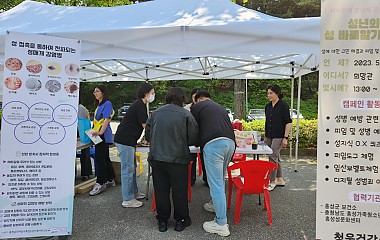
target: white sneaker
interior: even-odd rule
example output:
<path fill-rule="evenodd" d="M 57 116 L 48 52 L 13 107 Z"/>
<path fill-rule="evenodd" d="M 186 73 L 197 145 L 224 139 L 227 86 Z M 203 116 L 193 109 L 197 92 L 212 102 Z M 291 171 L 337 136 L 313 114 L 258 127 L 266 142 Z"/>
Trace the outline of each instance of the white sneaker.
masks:
<path fill-rule="evenodd" d="M 138 192 L 138 193 L 135 194 L 135 199 L 139 199 L 137 200 L 143 199 L 147 196 L 143 193 Z"/>
<path fill-rule="evenodd" d="M 204 209 L 205 210 L 209 212 L 213 212 L 214 214 L 215 210 L 212 200 L 211 200 L 207 203 L 205 203 L 203 207 Z"/>
<path fill-rule="evenodd" d="M 98 183 L 96 183 L 93 188 L 90 192 L 89 194 L 90 196 L 94 196 L 101 193 L 102 192 L 107 188 L 107 184 L 102 184 L 102 185 Z"/>
<path fill-rule="evenodd" d="M 203 229 L 207 232 L 211 233 L 215 233 L 221 236 L 225 237 L 230 235 L 229 227 L 228 224 L 220 225 L 213 220 L 213 221 L 204 222 L 203 225 Z"/>
<path fill-rule="evenodd" d="M 142 206 L 143 204 L 142 202 L 135 199 L 132 199 L 128 201 L 123 201 L 122 204 L 123 207 L 128 208 L 137 208 Z"/>
<path fill-rule="evenodd" d="M 275 186 L 276 188 L 276 183 L 270 183 L 268 186 L 268 191 L 270 191 L 274 190 Z"/>

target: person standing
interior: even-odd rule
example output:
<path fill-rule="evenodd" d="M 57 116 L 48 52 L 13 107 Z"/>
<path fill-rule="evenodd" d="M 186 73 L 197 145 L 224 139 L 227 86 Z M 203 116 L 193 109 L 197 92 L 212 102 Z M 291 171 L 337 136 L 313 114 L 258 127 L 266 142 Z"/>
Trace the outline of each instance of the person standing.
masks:
<path fill-rule="evenodd" d="M 273 170 L 270 177 L 270 183 L 267 190 L 271 191 L 277 186 L 285 186 L 285 183 L 283 179 L 281 165 L 280 154 L 281 148 L 285 148 L 287 146 L 289 133 L 292 125 L 292 121 L 291 119 L 288 105 L 283 101 L 282 102 L 283 95 L 279 86 L 274 84 L 267 87 L 267 96 L 270 102 L 265 106 L 265 113 L 266 117 L 265 126 L 265 138 L 264 140 L 267 145 L 271 147 L 273 153 L 269 155 L 269 160 L 277 164 L 278 168 L 277 170 Z"/>
<path fill-rule="evenodd" d="M 146 104 L 154 101 L 155 93 L 153 86 L 148 83 L 143 83 L 139 88 L 137 92 L 137 98 L 127 110 L 122 120 L 117 129 L 114 141 L 119 153 L 121 164 L 122 199 L 122 206 L 128 208 L 133 208 L 140 207 L 144 204 L 138 200 L 145 198 L 145 194 L 139 192 L 136 179 L 136 170 L 137 162 L 136 164 L 135 154 L 137 141 L 141 135 L 146 124 L 146 121 L 148 117 Z"/>
<path fill-rule="evenodd" d="M 99 85 L 94 89 L 93 93 L 95 97 L 94 104 L 96 108 L 93 122 L 94 128 L 93 136 L 99 136 L 103 141 L 95 145 L 95 154 L 97 169 L 97 179 L 96 183 L 90 193 L 91 197 L 92 196 L 99 194 L 109 187 L 115 187 L 115 176 L 113 167 L 109 155 L 109 147 L 113 142 L 112 135 L 112 131 L 109 124 L 114 113 L 113 109 L 112 104 L 109 99 L 108 91 L 105 85 Z"/>
<path fill-rule="evenodd" d="M 196 178 L 197 154 L 195 153 L 191 153 L 191 161 L 193 162 L 192 166 L 191 177 L 191 185 L 193 186 L 195 184 Z M 200 88 L 196 88 L 191 91 L 191 95 L 192 103 L 187 104 L 184 108 L 190 111 L 192 106 L 195 104 L 195 96 L 197 92 L 201 90 Z M 202 178 L 206 186 L 208 186 L 207 180 L 207 176 L 205 167 L 203 159 L 203 154 L 201 153 L 199 154 L 202 166 Z"/>
<path fill-rule="evenodd" d="M 205 231 L 211 233 L 215 233 L 221 236 L 226 236 L 230 235 L 229 227 L 227 223 L 227 218 L 226 213 L 227 211 L 225 189 L 225 179 L 224 179 L 227 167 L 233 156 L 236 147 L 234 131 L 226 110 L 224 107 L 216 103 L 210 99 L 210 95 L 208 91 L 202 90 L 195 95 L 196 104 L 192 105 L 191 112 L 197 121 L 199 128 L 199 135 L 201 151 L 203 154 L 212 201 L 204 205 L 204 209 L 208 211 L 215 211 L 216 217 L 211 221 L 206 222 L 202 225 Z"/>
<path fill-rule="evenodd" d="M 152 167 L 152 172 L 157 211 L 158 228 L 160 232 L 166 231 L 168 220 L 171 215 L 170 191 L 172 192 L 172 196 L 174 208 L 174 219 L 176 220 L 175 231 L 183 231 L 186 227 L 191 225 L 188 206 L 188 165 L 190 162 L 190 153 L 189 146 L 197 144 L 198 134 L 198 126 L 194 118 L 189 111 L 183 108 L 185 100 L 185 93 L 181 88 L 173 87 L 165 97 L 166 105 L 161 107 L 154 111 L 148 119 L 146 127 L 146 138 L 150 143 L 149 161 Z"/>
<path fill-rule="evenodd" d="M 89 147 L 81 150 L 80 162 L 81 166 L 81 171 L 82 181 L 85 181 L 89 179 L 89 176 L 93 174 L 92 171 L 92 167 L 90 155 L 90 149 Z M 89 111 L 81 104 L 79 104 L 78 107 L 78 118 L 88 119 L 89 122 L 89 118 L 90 120 Z"/>

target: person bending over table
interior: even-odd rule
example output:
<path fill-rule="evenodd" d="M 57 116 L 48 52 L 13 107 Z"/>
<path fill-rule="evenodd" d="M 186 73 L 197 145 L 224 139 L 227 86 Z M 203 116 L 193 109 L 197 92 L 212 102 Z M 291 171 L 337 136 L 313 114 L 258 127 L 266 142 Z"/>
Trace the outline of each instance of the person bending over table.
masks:
<path fill-rule="evenodd" d="M 152 168 L 152 172 L 157 211 L 158 229 L 161 233 L 167 231 L 168 220 L 171 215 L 170 191 L 172 192 L 172 196 L 174 208 L 174 219 L 176 220 L 175 231 L 183 231 L 186 227 L 191 225 L 191 220 L 189 215 L 188 200 L 188 165 L 190 162 L 190 154 L 189 145 L 197 145 L 198 133 L 198 126 L 194 118 L 189 111 L 183 108 L 185 100 L 185 93 L 181 88 L 173 87 L 166 96 L 165 100 L 167 104 L 155 110 L 147 120 L 146 131 L 145 137 L 150 143 L 150 150 L 148 160 Z"/>
<path fill-rule="evenodd" d="M 145 198 L 145 194 L 139 192 L 136 179 L 136 169 L 135 148 L 138 140 L 141 135 L 146 123 L 148 117 L 146 104 L 154 101 L 155 93 L 153 86 L 148 83 L 143 83 L 139 88 L 137 92 L 137 98 L 127 110 L 122 120 L 117 129 L 114 140 L 120 156 L 121 164 L 122 199 L 122 206 L 128 208 L 133 208 L 140 207 L 144 204 L 140 200 Z"/>
<path fill-rule="evenodd" d="M 197 157 L 198 153 L 191 153 L 191 161 L 193 161 L 191 175 L 191 184 L 192 186 L 195 184 L 196 180 L 196 169 L 197 163 L 196 165 Z M 184 108 L 190 111 L 192 106 L 195 104 L 195 96 L 197 92 L 201 90 L 200 88 L 194 88 L 191 92 L 192 103 L 190 103 L 184 106 Z M 206 186 L 208 187 L 207 179 L 207 175 L 205 167 L 202 153 L 199 154 L 202 167 L 202 178 Z"/>
<path fill-rule="evenodd" d="M 207 178 L 210 189 L 210 193 L 212 200 L 204 205 L 204 210 L 217 213 L 214 220 L 206 222 L 203 225 L 204 230 L 210 233 L 215 233 L 221 236 L 226 236 L 230 235 L 229 227 L 227 223 L 227 218 L 226 213 L 227 211 L 225 189 L 225 182 L 224 178 L 227 167 L 233 156 L 236 147 L 234 131 L 227 112 L 225 108 L 211 100 L 209 92 L 201 89 L 195 96 L 196 104 L 192 105 L 191 112 L 197 121 L 199 128 L 200 147 L 204 158 L 205 166 L 207 173 Z"/>

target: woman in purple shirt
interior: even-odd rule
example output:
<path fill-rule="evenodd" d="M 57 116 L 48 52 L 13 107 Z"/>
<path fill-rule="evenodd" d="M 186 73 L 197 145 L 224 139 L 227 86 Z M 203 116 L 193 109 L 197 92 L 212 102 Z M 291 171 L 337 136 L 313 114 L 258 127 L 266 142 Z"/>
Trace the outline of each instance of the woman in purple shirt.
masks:
<path fill-rule="evenodd" d="M 95 153 L 97 168 L 97 181 L 89 195 L 93 196 L 102 192 L 108 187 L 113 187 L 116 185 L 114 180 L 115 176 L 112 164 L 109 155 L 109 145 L 113 143 L 112 135 L 112 131 L 109 124 L 113 115 L 113 111 L 112 104 L 109 100 L 109 95 L 105 85 L 98 85 L 94 90 L 93 95 L 94 93 L 95 99 L 94 104 L 96 107 L 94 119 L 94 131 L 93 136 L 100 136 L 103 141 L 95 146 Z"/>

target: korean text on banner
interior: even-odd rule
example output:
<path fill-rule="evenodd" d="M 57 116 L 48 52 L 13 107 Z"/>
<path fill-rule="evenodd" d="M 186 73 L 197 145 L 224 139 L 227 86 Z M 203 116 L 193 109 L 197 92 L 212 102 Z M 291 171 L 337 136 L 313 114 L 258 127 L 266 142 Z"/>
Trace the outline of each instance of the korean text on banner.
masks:
<path fill-rule="evenodd" d="M 380 235 L 380 177 L 379 173 L 380 157 L 380 130 L 379 126 L 380 106 L 380 19 L 380 1 L 376 0 L 357 1 L 353 0 L 340 0 L 332 1 L 322 0 L 321 19 L 321 57 L 319 77 L 318 154 L 317 181 L 317 199 L 316 214 L 317 218 L 316 239 L 378 239 Z"/>
<path fill-rule="evenodd" d="M 80 41 L 47 36 L 16 33 L 9 33 L 6 37 L 4 75 L 2 83 L 4 91 L 2 120 L 0 177 L 2 184 L 0 188 L 0 238 L 10 238 L 63 235 L 70 235 L 72 230 L 73 200 L 77 126 L 77 114 L 79 87 Z"/>

